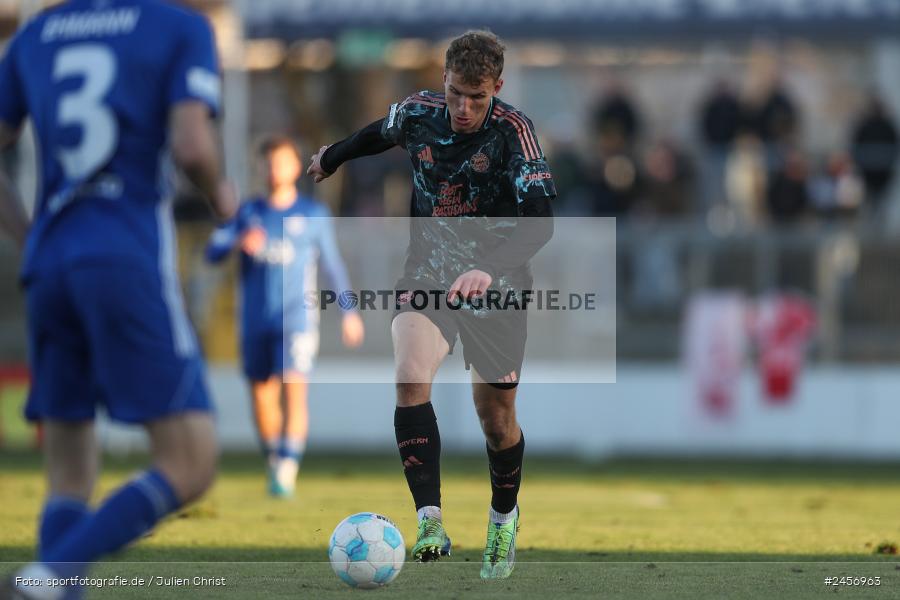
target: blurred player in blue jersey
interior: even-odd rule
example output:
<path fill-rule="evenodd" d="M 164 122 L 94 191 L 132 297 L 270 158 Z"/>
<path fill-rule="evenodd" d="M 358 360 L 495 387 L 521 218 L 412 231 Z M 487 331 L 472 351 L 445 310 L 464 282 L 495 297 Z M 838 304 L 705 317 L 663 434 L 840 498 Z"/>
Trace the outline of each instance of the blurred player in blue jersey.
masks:
<path fill-rule="evenodd" d="M 268 197 L 251 199 L 242 205 L 235 219 L 216 230 L 207 248 L 207 258 L 212 261 L 221 261 L 237 246 L 241 252 L 241 285 L 242 289 L 241 344 L 244 372 L 250 382 L 256 426 L 269 469 L 269 491 L 273 496 L 290 497 L 293 492 L 308 433 L 307 381 L 319 346 L 319 316 L 317 308 L 307 301 L 316 290 L 316 266 L 321 258 L 337 295 L 350 290 L 345 268 L 335 242 L 330 212 L 325 205 L 298 194 L 296 183 L 302 171 L 300 152 L 289 138 L 274 136 L 265 140 L 260 147 L 261 169 L 267 183 Z M 350 348 L 362 344 L 364 333 L 362 321 L 355 309 L 344 312 L 342 324 L 343 342 Z"/>
<path fill-rule="evenodd" d="M 0 224 L 24 246 L 22 279 L 27 295 L 29 349 L 32 383 L 25 416 L 44 425 L 49 491 L 39 524 L 38 560 L 11 577 L 2 594 L 8 597 L 53 598 L 78 596 L 80 590 L 47 586 L 49 577 L 79 577 L 87 564 L 121 548 L 148 532 L 160 519 L 203 494 L 214 478 L 217 449 L 203 362 L 183 306 L 176 273 L 170 178 L 173 166 L 179 166 L 209 201 L 216 216 L 225 221 L 235 213 L 237 201 L 222 175 L 215 131 L 210 117 L 219 111 L 220 81 L 212 31 L 204 17 L 171 3 L 155 0 L 73 0 L 37 15 L 15 36 L 0 63 L 0 150 L 14 143 L 26 118 L 31 117 L 40 158 L 40 191 L 30 228 L 7 178 L 0 182 Z M 93 426 L 98 404 L 116 421 L 143 425 L 149 436 L 152 465 L 93 509 L 88 506 L 98 469 L 98 450 Z"/>

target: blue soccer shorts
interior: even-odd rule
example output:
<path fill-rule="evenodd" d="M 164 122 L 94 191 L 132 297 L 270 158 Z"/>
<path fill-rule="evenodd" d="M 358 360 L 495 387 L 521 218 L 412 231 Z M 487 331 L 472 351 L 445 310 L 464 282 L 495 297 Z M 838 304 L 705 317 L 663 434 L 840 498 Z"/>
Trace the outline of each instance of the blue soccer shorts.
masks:
<path fill-rule="evenodd" d="M 319 348 L 319 332 L 314 329 L 307 331 L 244 331 L 241 346 L 244 375 L 252 381 L 265 381 L 274 375 L 297 374 L 305 377 L 311 374 Z"/>
<path fill-rule="evenodd" d="M 205 367 L 197 347 L 196 338 L 187 318 L 176 279 L 164 279 L 160 272 L 122 265 L 95 264 L 78 266 L 56 272 L 35 275 L 26 285 L 30 365 L 32 372 L 32 385 L 25 412 L 29 420 L 79 421 L 93 419 L 97 405 L 103 406 L 113 420 L 131 423 L 143 423 L 186 411 L 208 411 L 212 409 L 205 377 Z"/>

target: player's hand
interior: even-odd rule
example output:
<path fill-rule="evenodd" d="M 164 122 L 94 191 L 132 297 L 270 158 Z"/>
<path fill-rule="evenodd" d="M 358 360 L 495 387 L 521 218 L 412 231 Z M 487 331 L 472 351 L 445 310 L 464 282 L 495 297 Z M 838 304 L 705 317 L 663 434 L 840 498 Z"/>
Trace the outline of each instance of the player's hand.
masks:
<path fill-rule="evenodd" d="M 461 300 L 466 301 L 473 297 L 483 295 L 489 287 L 492 282 L 492 277 L 487 273 L 477 269 L 473 269 L 459 276 L 449 289 L 448 294 L 448 300 L 453 301 L 456 296 L 460 296 Z"/>
<path fill-rule="evenodd" d="M 364 324 L 358 312 L 348 312 L 343 316 L 342 327 L 342 337 L 344 345 L 350 348 L 357 348 L 363 343 L 364 337 Z"/>
<path fill-rule="evenodd" d="M 259 226 L 253 226 L 246 231 L 242 237 L 240 243 L 241 250 L 245 253 L 251 256 L 256 256 L 263 252 L 265 248 L 267 238 L 265 230 Z"/>
<path fill-rule="evenodd" d="M 225 180 L 219 183 L 217 187 L 216 197 L 214 198 L 213 207 L 218 219 L 224 222 L 232 218 L 237 211 L 239 203 L 238 194 L 236 186 L 233 182 Z"/>
<path fill-rule="evenodd" d="M 325 145 L 327 146 L 322 146 L 316 154 L 312 156 L 310 165 L 307 170 L 307 174 L 313 176 L 315 183 L 318 183 L 329 177 L 332 173 L 325 171 L 321 164 L 321 159 L 325 152 L 331 145 Z"/>

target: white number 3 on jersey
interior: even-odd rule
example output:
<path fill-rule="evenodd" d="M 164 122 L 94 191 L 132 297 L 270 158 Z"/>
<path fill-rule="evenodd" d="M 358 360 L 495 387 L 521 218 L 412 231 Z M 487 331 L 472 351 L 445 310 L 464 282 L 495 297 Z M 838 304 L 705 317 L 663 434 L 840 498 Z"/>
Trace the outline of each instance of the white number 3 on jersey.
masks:
<path fill-rule="evenodd" d="M 103 101 L 115 81 L 117 66 L 115 55 L 106 45 L 87 43 L 64 47 L 56 55 L 53 72 L 54 83 L 72 77 L 80 77 L 84 79 L 80 87 L 61 96 L 57 109 L 58 127 L 77 126 L 82 130 L 80 142 L 74 147 L 60 149 L 58 156 L 68 180 L 80 180 L 88 178 L 109 161 L 117 145 L 118 126 L 114 113 Z"/>

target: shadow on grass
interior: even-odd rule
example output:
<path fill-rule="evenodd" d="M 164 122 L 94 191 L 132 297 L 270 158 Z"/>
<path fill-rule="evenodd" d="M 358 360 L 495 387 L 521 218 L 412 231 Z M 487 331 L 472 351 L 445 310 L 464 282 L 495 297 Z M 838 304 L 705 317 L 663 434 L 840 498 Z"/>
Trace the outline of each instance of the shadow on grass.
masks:
<path fill-rule="evenodd" d="M 857 563 L 890 564 L 900 569 L 900 556 L 872 554 L 799 554 L 684 552 L 640 552 L 598 549 L 593 551 L 571 551 L 533 547 L 525 547 L 518 550 L 517 559 L 520 563 L 631 563 L 635 564 L 676 562 L 711 563 Z M 328 561 L 326 548 L 272 546 L 244 547 L 154 546 L 133 548 L 112 558 L 111 562 L 172 563 L 319 563 Z M 35 548 L 22 546 L 0 546 L 0 563 L 32 561 Z M 481 548 L 466 549 L 454 549 L 452 559 L 446 559 L 441 563 L 459 563 L 480 562 Z"/>
<path fill-rule="evenodd" d="M 585 481 L 596 481 L 625 479 L 658 482 L 703 482 L 828 483 L 880 484 L 900 482 L 900 462 L 879 462 L 752 460 L 678 458 L 660 459 L 626 458 L 600 462 L 583 461 L 566 456 L 542 456 L 526 456 L 526 467 L 530 478 L 569 478 L 574 475 Z M 342 455 L 322 455 L 310 454 L 303 464 L 304 473 L 345 477 L 359 477 L 397 476 L 401 471 L 398 457 L 391 455 L 352 454 Z M 486 469 L 485 456 L 448 454 L 442 457 L 442 472 L 448 475 L 483 476 Z M 35 451 L 0 451 L 0 473 L 36 472 L 42 469 L 42 457 Z M 222 474 L 260 474 L 262 459 L 253 453 L 223 455 L 220 467 Z M 124 456 L 104 456 L 103 469 L 109 472 L 130 472 L 145 466 L 148 457 L 139 455 Z"/>

